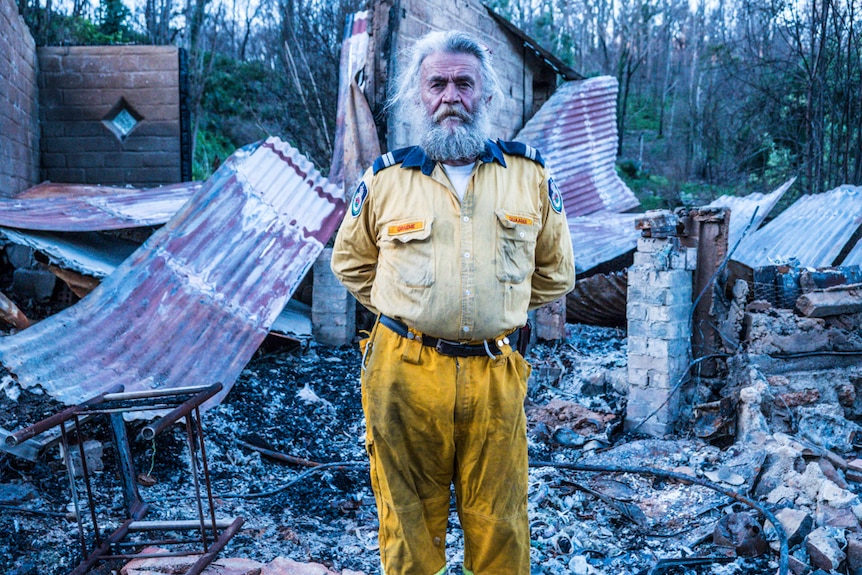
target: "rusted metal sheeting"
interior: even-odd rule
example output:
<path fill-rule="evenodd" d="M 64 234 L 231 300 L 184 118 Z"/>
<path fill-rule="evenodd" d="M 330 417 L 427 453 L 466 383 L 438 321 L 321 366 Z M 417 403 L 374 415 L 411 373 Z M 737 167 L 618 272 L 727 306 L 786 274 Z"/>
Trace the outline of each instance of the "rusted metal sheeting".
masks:
<path fill-rule="evenodd" d="M 99 278 L 108 276 L 140 246 L 135 243 L 121 238 L 111 237 L 95 232 L 78 232 L 56 233 L 40 231 L 24 231 L 0 227 L 0 235 L 17 244 L 27 246 L 47 256 L 50 263 L 62 268 Z"/>
<path fill-rule="evenodd" d="M 862 187 L 842 186 L 833 190 L 819 194 L 803 196 L 768 224 L 748 236 L 734 253 L 732 258 L 752 268 L 785 262 L 792 258 L 798 260 L 800 266 L 818 268 L 841 264 L 835 261 L 862 223 Z"/>
<path fill-rule="evenodd" d="M 357 79 L 361 72 L 366 66 L 370 40 L 369 11 L 359 11 L 347 17 L 342 42 L 339 78 L 339 84 L 335 134 L 332 160 L 329 175 L 330 182 L 351 188 L 361 176 L 364 169 L 372 164 L 375 158 L 380 155 L 380 147 L 373 115 L 363 93 L 364 83 L 360 85 Z"/>
<path fill-rule="evenodd" d="M 842 265 L 846 266 L 855 265 L 862 266 L 862 238 L 855 245 L 855 246 L 848 254 L 844 259 Z"/>
<path fill-rule="evenodd" d="M 163 187 L 143 189 L 109 187 L 69 184 L 44 183 L 29 189 L 11 198 L 0 198 L 0 226 L 31 230 L 74 231 L 108 230 L 160 225 L 168 221 L 201 186 L 201 182 L 188 182 Z"/>
<path fill-rule="evenodd" d="M 341 191 L 320 175 L 313 165 L 287 144 L 271 137 L 236 166 L 223 165 L 173 218 L 79 303 L 14 335 L 0 339 L 0 359 L 24 387 L 39 385 L 65 404 L 77 403 L 119 383 L 126 391 L 223 383 L 224 389 L 214 400 L 221 401 L 340 222 L 345 206 Z"/>
<path fill-rule="evenodd" d="M 566 296 L 566 318 L 568 322 L 613 327 L 622 327 L 626 326 L 627 274 L 625 269 L 611 274 L 597 274 L 584 279 L 577 279 L 574 290 Z"/>
<path fill-rule="evenodd" d="M 635 220 L 644 214 L 620 214 L 603 212 L 588 215 L 568 218 L 568 226 L 570 231 L 575 258 L 576 272 L 581 273 L 588 271 L 597 266 L 636 249 L 640 231 L 635 228 Z"/>
<path fill-rule="evenodd" d="M 540 150 L 550 168 L 563 196 L 567 214 L 571 217 L 589 214 L 603 210 L 610 212 L 623 212 L 639 206 L 639 201 L 615 172 L 617 137 L 616 111 L 617 83 L 613 77 L 603 76 L 586 80 L 564 83 L 550 98 L 516 136 L 517 140 L 527 143 Z"/>
<path fill-rule="evenodd" d="M 769 194 L 753 193 L 743 197 L 731 196 L 722 196 L 710 203 L 707 207 L 728 207 L 731 211 L 728 236 L 728 244 L 732 249 L 745 232 L 749 235 L 759 228 L 762 223 L 784 194 L 795 181 L 794 177 Z"/>
<path fill-rule="evenodd" d="M 77 232 L 55 233 L 35 231 L 31 232 L 0 228 L 0 234 L 17 244 L 28 246 L 48 257 L 50 270 L 64 281 L 77 296 L 84 297 L 98 285 L 100 279 L 108 276 L 140 246 L 125 239 L 106 236 L 97 232 Z M 310 307 L 291 299 L 270 328 L 271 331 L 298 341 L 309 340 L 312 335 Z"/>

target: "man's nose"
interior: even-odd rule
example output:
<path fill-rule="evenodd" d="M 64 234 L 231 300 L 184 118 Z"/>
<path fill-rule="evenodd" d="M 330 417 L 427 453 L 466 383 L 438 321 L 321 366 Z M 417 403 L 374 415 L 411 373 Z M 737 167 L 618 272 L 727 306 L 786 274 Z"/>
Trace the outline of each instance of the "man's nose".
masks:
<path fill-rule="evenodd" d="M 460 102 L 460 94 L 454 82 L 448 82 L 445 87 L 443 93 L 443 101 L 447 103 L 451 103 Z"/>

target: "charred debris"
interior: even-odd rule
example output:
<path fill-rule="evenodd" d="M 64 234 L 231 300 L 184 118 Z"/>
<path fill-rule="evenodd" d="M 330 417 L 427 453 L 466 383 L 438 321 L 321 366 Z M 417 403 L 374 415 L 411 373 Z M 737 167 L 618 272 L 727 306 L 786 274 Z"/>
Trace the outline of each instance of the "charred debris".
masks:
<path fill-rule="evenodd" d="M 320 291 L 300 288 L 343 211 L 339 190 L 305 175 L 289 185 L 296 197 L 271 200 L 266 194 L 275 184 L 250 180 L 254 174 L 302 162 L 296 153 L 275 139 L 238 153 L 212 180 L 192 189 L 188 203 L 105 276 L 63 254 L 105 254 L 135 242 L 124 235 L 100 234 L 101 249 L 6 227 L 2 357 L 3 472 L 0 486 L 5 570 L 10 573 L 376 573 L 376 519 L 365 467 L 357 353 L 351 346 L 325 346 L 309 335 L 267 334 L 292 297 Z M 631 265 L 606 273 L 586 273 L 565 303 L 567 323 L 557 337 L 537 341 L 529 354 L 534 367 L 527 404 L 531 460 L 530 503 L 535 573 L 862 573 L 862 461 L 858 434 L 862 405 L 862 289 L 859 209 L 836 209 L 862 200 L 860 189 L 846 188 L 803 198 L 767 223 L 764 215 L 788 186 L 771 194 L 717 201 L 713 206 L 636 215 Z M 286 239 L 274 261 L 267 253 L 214 255 L 204 250 L 213 222 L 249 231 L 232 249 L 269 245 L 270 233 Z M 258 282 L 274 278 L 264 297 L 246 279 L 214 280 L 233 261 Z M 77 302 L 83 281 L 66 281 L 69 271 L 91 283 L 91 294 Z M 603 320 L 586 322 L 577 310 L 601 310 Z M 308 302 L 299 302 L 297 316 L 313 323 Z M 167 307 L 157 317 L 144 314 L 154 300 Z M 38 291 L 47 274 L 57 275 L 53 288 Z M 202 307 L 180 321 L 173 317 L 191 309 L 191 300 Z M 452 549 L 458 549 L 457 518 L 453 513 Z M 225 221 L 224 210 L 253 220 Z M 217 206 L 207 194 L 220 195 L 230 206 Z M 773 253 L 797 254 L 779 262 Z"/>
<path fill-rule="evenodd" d="M 9 574 L 109 573 L 378 574 L 375 507 L 367 475 L 355 335 L 368 319 L 328 273 L 327 244 L 345 210 L 344 187 L 380 151 L 371 109 L 355 79 L 366 63 L 351 60 L 340 91 L 338 148 L 329 179 L 278 137 L 237 150 L 208 181 L 145 189 L 46 184 L 0 200 L 0 320 L 0 569 Z M 794 181 L 766 194 L 720 198 L 707 206 L 631 214 L 638 201 L 614 171 L 616 82 L 603 77 L 569 81 L 551 95 L 515 138 L 532 143 L 555 165 L 568 211 L 579 276 L 575 290 L 563 301 L 537 312 L 527 405 L 533 570 L 538 574 L 862 574 L 862 365 L 862 188 L 848 186 L 800 198 L 778 214 L 771 213 Z M 344 54 L 378 53 L 365 14 L 348 25 Z M 460 573 L 458 520 L 453 510 L 449 539 L 452 573 Z"/>

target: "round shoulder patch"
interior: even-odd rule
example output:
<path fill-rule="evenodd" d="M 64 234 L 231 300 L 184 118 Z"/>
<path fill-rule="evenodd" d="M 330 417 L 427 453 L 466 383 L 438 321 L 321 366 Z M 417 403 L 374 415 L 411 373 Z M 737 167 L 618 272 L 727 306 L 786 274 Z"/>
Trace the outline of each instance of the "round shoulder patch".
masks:
<path fill-rule="evenodd" d="M 548 181 L 549 197 L 552 209 L 557 213 L 562 213 L 563 207 L 563 201 L 561 193 L 556 183 L 551 176 Z"/>
<path fill-rule="evenodd" d="M 368 193 L 368 191 L 364 181 L 358 186 L 353 195 L 351 202 L 351 213 L 353 217 L 357 217 L 360 214 Z"/>

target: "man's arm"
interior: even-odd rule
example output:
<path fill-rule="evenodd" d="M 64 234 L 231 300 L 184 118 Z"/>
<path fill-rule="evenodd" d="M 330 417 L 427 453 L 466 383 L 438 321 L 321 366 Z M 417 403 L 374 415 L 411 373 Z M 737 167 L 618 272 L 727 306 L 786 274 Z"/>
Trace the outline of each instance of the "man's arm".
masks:
<path fill-rule="evenodd" d="M 370 194 L 372 171 L 368 170 L 351 198 L 351 202 L 336 236 L 332 255 L 331 268 L 335 275 L 360 303 L 374 313 L 379 313 L 371 303 L 371 292 L 376 274 L 378 254 L 377 239 Z"/>
<path fill-rule="evenodd" d="M 543 226 L 538 235 L 535 255 L 536 265 L 532 278 L 532 293 L 529 308 L 534 309 L 558 299 L 572 290 L 575 282 L 574 259 L 570 234 L 560 192 L 546 171 L 541 186 L 543 200 L 542 217 Z"/>

